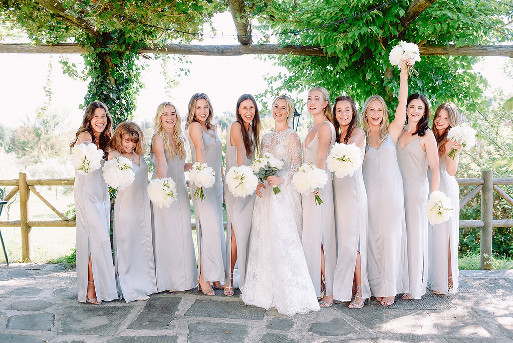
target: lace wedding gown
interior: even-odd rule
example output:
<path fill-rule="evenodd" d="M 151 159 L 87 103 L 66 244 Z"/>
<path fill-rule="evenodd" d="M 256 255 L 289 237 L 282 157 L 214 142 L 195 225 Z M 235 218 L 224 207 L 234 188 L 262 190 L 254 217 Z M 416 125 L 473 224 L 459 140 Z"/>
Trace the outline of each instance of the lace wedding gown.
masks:
<path fill-rule="evenodd" d="M 262 153 L 269 152 L 285 162 L 283 169 L 276 174 L 285 180 L 279 187 L 281 192 L 275 195 L 270 186 L 266 183 L 266 189 L 262 190 L 263 198 L 256 197 L 250 239 L 245 283 L 241 290 L 244 303 L 268 309 L 274 306 L 279 313 L 290 315 L 319 310 L 316 294 L 309 273 L 302 247 L 298 230 L 301 226 L 301 206 L 300 197 L 291 184 L 292 173 L 297 170 L 301 160 L 301 146 L 299 137 L 294 130 L 290 128 L 279 132 L 272 132 L 265 134 L 262 138 Z"/>

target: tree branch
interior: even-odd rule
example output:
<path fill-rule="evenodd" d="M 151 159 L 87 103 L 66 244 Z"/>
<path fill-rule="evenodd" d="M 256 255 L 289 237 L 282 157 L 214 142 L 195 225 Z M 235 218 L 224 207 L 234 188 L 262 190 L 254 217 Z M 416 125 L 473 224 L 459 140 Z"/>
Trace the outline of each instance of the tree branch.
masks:
<path fill-rule="evenodd" d="M 413 0 L 409 6 L 404 16 L 400 20 L 403 27 L 403 31 L 424 11 L 432 5 L 436 0 Z"/>
<path fill-rule="evenodd" d="M 228 0 L 230 10 L 237 32 L 237 36 L 239 43 L 243 45 L 247 45 L 251 44 L 251 27 L 246 13 L 244 9 L 244 0 Z"/>

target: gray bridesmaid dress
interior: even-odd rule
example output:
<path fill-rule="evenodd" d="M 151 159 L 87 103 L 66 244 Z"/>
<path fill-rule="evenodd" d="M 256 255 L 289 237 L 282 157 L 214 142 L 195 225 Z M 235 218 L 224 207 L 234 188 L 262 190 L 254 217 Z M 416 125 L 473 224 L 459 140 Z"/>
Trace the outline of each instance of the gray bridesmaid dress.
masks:
<path fill-rule="evenodd" d="M 428 222 L 426 209 L 429 189 L 427 173 L 428 169 L 427 153 L 422 150 L 418 136 L 403 148 L 397 142 L 398 161 L 402 176 L 404 188 L 405 218 L 406 222 L 407 244 L 408 275 L 409 279 L 409 294 L 415 299 L 419 299 L 424 295 L 426 291 L 428 271 Z"/>
<path fill-rule="evenodd" d="M 362 296 L 365 299 L 370 297 L 370 290 L 367 275 L 367 226 L 368 222 L 367 199 L 367 194 L 363 179 L 362 166 L 351 176 L 340 178 L 334 176 L 333 180 L 334 190 L 334 198 L 335 220 L 338 246 L 337 253 L 337 262 L 334 277 L 334 282 L 333 289 L 334 299 L 340 301 L 351 301 L 352 295 L 353 281 L 357 255 L 360 251 Z M 362 158 L 365 153 L 365 140 L 364 140 L 362 149 Z"/>
<path fill-rule="evenodd" d="M 125 301 L 144 300 L 151 294 L 156 292 L 155 269 L 152 240 L 151 216 L 150 201 L 147 193 L 148 179 L 148 168 L 143 157 L 140 157 L 140 166 L 132 163 L 135 174 L 135 179 L 131 185 L 117 191 L 114 209 L 113 235 L 115 264 L 118 286 Z"/>
<path fill-rule="evenodd" d="M 176 155 L 171 160 L 169 153 L 165 150 L 165 156 L 168 168 L 165 177 L 171 177 L 176 184 L 177 198 L 169 207 L 160 207 L 152 205 L 153 242 L 155 259 L 157 292 L 168 291 L 184 291 L 196 287 L 198 277 L 194 246 L 192 236 L 190 203 L 185 180 L 184 168 L 185 160 Z M 155 155 L 151 153 L 151 158 L 155 168 L 152 178 L 157 178 L 158 162 Z"/>
<path fill-rule="evenodd" d="M 202 130 L 202 138 L 204 146 L 204 162 L 215 171 L 215 182 L 213 186 L 209 188 L 204 188 L 205 200 L 193 199 L 196 218 L 199 268 L 203 265 L 203 272 L 204 280 L 210 282 L 223 280 L 225 272 L 224 268 L 226 259 L 222 209 L 223 197 L 223 188 L 221 171 L 222 157 L 222 144 L 216 132 L 215 139 Z M 194 145 L 191 139 L 190 144 L 193 162 L 196 162 L 196 154 Z M 197 190 L 196 186 L 192 185 L 190 190 L 192 195 Z"/>
<path fill-rule="evenodd" d="M 406 249 L 406 235 L 404 211 L 404 205 L 403 182 L 397 160 L 396 148 L 392 137 L 388 134 L 378 150 L 367 144 L 363 167 L 363 174 L 368 200 L 367 270 L 369 283 L 372 295 L 376 297 L 392 297 L 408 289 L 408 280 L 403 270 L 407 270 Z"/>
<path fill-rule="evenodd" d="M 74 196 L 76 212 L 76 260 L 78 301 L 85 302 L 87 296 L 89 255 L 91 256 L 94 285 L 98 301 L 107 301 L 118 299 L 110 240 L 110 199 L 107 186 L 102 176 L 102 167 L 85 175 L 75 173 Z"/>
<path fill-rule="evenodd" d="M 309 271 L 315 290 L 317 296 L 321 297 L 321 244 L 323 248 L 325 259 L 325 283 L 326 287 L 325 294 L 329 296 L 333 295 L 333 281 L 337 258 L 337 246 L 335 230 L 335 223 L 333 205 L 333 192 L 332 175 L 326 167 L 328 178 L 327 184 L 318 192 L 323 202 L 320 206 L 316 204 L 312 193 L 302 195 L 303 217 L 302 243 Z M 304 163 L 316 164 L 319 141 L 317 133 L 308 146 L 303 142 Z M 330 125 L 332 133 L 332 137 L 330 145 L 334 144 L 336 138 L 334 126 L 329 121 L 325 121 Z"/>
<path fill-rule="evenodd" d="M 238 271 L 238 281 L 239 287 L 243 286 L 245 278 L 249 237 L 252 225 L 253 210 L 256 196 L 255 194 L 250 195 L 243 198 L 239 197 L 234 197 L 226 186 L 224 196 L 227 214 L 226 241 L 226 250 L 225 283 L 230 285 L 231 279 L 231 247 L 232 225 L 235 234 L 237 249 L 237 258 L 236 267 Z M 237 151 L 236 147 L 231 145 L 230 132 L 230 128 L 227 133 L 226 144 L 226 165 L 225 176 L 231 167 L 237 166 Z M 245 155 L 244 165 L 249 166 L 253 160 Z M 252 155 L 256 152 L 254 144 Z"/>

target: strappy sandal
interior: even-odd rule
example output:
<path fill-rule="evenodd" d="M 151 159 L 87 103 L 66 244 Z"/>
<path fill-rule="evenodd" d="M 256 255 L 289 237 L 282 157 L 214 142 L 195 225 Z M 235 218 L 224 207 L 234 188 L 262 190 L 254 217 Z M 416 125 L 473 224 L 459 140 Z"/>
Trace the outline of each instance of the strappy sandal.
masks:
<path fill-rule="evenodd" d="M 215 292 L 210 285 L 211 284 L 207 282 L 209 285 L 210 286 L 209 289 L 203 289 L 198 279 L 198 291 L 200 291 L 205 295 L 210 296 L 214 296 L 215 294 Z"/>
<path fill-rule="evenodd" d="M 99 301 L 98 302 L 97 297 L 93 297 L 91 298 L 86 298 L 86 303 L 93 304 L 93 305 L 97 305 L 101 304 L 101 301 Z M 88 281 L 88 284 L 93 284 L 94 286 L 94 282 L 92 281 Z"/>
<path fill-rule="evenodd" d="M 234 290 L 232 285 L 225 285 L 224 288 L 224 295 L 227 296 L 233 296 L 234 294 Z"/>
<path fill-rule="evenodd" d="M 322 308 L 328 308 L 333 306 L 333 300 L 331 303 L 327 303 L 327 302 L 321 300 L 320 302 L 319 300 L 319 306 Z"/>
<path fill-rule="evenodd" d="M 365 303 L 365 299 L 360 295 L 360 296 L 357 294 L 362 294 L 362 291 L 360 286 L 357 286 L 356 289 L 355 295 L 353 299 L 348 306 L 349 308 L 354 309 L 362 309 Z"/>
<path fill-rule="evenodd" d="M 394 304 L 395 299 L 393 300 L 389 300 L 391 299 L 386 300 L 385 297 L 384 297 L 379 300 L 379 301 L 382 306 L 386 307 L 391 305 Z"/>
<path fill-rule="evenodd" d="M 414 300 L 414 298 L 410 295 L 412 294 L 406 293 L 404 293 L 401 298 L 404 300 Z"/>

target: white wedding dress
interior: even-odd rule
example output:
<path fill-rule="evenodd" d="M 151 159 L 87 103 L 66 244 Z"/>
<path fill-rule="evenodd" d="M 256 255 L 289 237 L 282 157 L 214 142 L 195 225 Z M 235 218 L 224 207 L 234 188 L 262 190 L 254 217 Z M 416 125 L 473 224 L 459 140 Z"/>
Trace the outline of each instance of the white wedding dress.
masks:
<path fill-rule="evenodd" d="M 275 195 L 270 187 L 266 182 L 266 189 L 262 191 L 263 198 L 256 197 L 249 246 L 245 283 L 242 288 L 242 299 L 245 304 L 252 305 L 267 309 L 275 307 L 279 313 L 291 316 L 297 313 L 305 313 L 319 310 L 319 306 L 314 288 L 310 276 L 302 247 L 298 230 L 301 226 L 301 203 L 300 196 L 294 189 L 290 182 L 293 172 L 297 170 L 301 160 L 301 145 L 300 140 L 296 132 L 291 128 L 278 132 L 272 132 L 265 134 L 262 138 L 262 153 L 269 152 L 285 162 L 284 167 L 276 174 L 285 180 L 279 187 L 281 191 Z"/>

